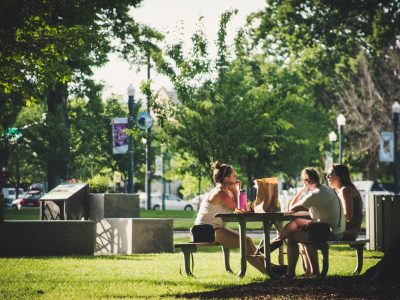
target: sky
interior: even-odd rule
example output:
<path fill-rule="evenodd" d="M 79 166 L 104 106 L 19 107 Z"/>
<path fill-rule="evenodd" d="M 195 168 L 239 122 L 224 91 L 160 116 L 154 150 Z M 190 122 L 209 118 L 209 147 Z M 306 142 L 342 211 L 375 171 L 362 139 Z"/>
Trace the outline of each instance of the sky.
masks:
<path fill-rule="evenodd" d="M 203 17 L 202 22 L 202 26 L 211 45 L 213 45 L 218 33 L 220 15 L 224 12 L 231 9 L 238 9 L 238 14 L 234 16 L 228 24 L 228 41 L 230 41 L 239 28 L 245 24 L 246 18 L 250 13 L 260 10 L 264 7 L 265 0 L 144 0 L 139 8 L 134 9 L 132 13 L 135 20 L 152 27 L 164 33 L 169 32 L 166 36 L 168 42 L 177 37 L 177 28 L 183 28 L 180 32 L 187 47 L 190 48 L 190 37 L 197 27 L 199 18 Z M 127 97 L 127 89 L 130 83 L 134 85 L 137 97 L 142 98 L 138 92 L 141 82 L 147 78 L 147 73 L 145 65 L 140 71 L 137 71 L 137 66 L 130 66 L 130 64 L 120 58 L 115 54 L 109 54 L 110 61 L 104 66 L 94 70 L 94 79 L 98 82 L 103 82 L 105 86 L 103 97 L 106 98 L 113 94 L 118 96 Z M 168 78 L 164 76 L 156 74 L 155 70 L 151 70 L 151 78 L 153 82 L 153 88 L 156 91 L 162 87 L 172 90 L 172 85 Z M 215 56 L 216 50 L 214 46 L 209 49 L 211 56 Z"/>

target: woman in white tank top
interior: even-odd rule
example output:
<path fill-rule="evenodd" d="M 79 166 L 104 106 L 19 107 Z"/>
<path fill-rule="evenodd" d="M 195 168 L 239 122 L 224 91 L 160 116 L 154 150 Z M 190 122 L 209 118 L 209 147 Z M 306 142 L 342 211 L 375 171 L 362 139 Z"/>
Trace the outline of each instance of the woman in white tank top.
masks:
<path fill-rule="evenodd" d="M 215 230 L 215 241 L 228 248 L 239 248 L 239 234 L 238 232 L 226 227 L 220 218 L 215 218 L 216 214 L 221 213 L 244 212 L 236 208 L 239 190 L 239 183 L 236 179 L 236 175 L 233 167 L 227 164 L 223 164 L 217 161 L 213 166 L 213 179 L 216 187 L 212 189 L 207 197 L 202 201 L 195 223 L 196 225 L 203 224 L 211 224 Z M 252 241 L 249 237 L 246 237 L 246 241 L 248 258 L 247 257 L 248 262 L 265 275 L 265 269 L 263 259 L 259 257 L 248 257 L 256 252 L 256 248 Z"/>

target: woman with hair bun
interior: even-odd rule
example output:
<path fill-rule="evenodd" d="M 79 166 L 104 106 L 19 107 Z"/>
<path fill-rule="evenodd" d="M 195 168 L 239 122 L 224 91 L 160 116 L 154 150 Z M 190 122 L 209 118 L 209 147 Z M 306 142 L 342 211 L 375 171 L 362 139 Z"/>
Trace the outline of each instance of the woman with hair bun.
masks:
<path fill-rule="evenodd" d="M 239 233 L 229 228 L 227 228 L 221 218 L 216 218 L 215 215 L 222 213 L 243 212 L 237 208 L 237 201 L 240 188 L 240 182 L 236 180 L 236 173 L 231 165 L 222 163 L 218 161 L 213 164 L 213 179 L 215 186 L 209 193 L 207 197 L 203 198 L 195 222 L 196 225 L 204 224 L 208 224 L 212 225 L 215 231 L 215 241 L 227 248 L 239 248 Z M 259 257 L 248 257 L 256 252 L 256 248 L 252 241 L 249 237 L 246 237 L 246 241 L 248 258 L 247 257 L 248 262 L 265 275 L 265 269 L 263 259 Z"/>

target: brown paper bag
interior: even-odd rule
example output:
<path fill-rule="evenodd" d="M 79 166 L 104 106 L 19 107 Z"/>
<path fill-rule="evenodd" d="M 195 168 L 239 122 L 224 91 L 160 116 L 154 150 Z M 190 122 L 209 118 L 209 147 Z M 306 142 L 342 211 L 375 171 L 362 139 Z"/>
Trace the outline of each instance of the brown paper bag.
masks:
<path fill-rule="evenodd" d="M 257 191 L 256 199 L 254 203 L 254 212 L 274 212 L 278 211 L 278 178 L 273 177 L 271 178 L 264 178 L 255 180 Z"/>

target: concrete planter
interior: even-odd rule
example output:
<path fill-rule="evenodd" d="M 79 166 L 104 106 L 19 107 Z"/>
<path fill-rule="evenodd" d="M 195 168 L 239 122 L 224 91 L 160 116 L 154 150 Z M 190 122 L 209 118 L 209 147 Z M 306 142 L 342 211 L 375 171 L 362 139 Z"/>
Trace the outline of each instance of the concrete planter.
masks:
<path fill-rule="evenodd" d="M 107 218 L 97 221 L 97 227 L 95 253 L 104 255 L 117 254 L 155 253 L 173 252 L 173 219 L 133 218 Z"/>
<path fill-rule="evenodd" d="M 93 255 L 95 250 L 96 230 L 96 224 L 94 221 L 56 220 L 50 221 L 8 221 L 0 222 L 0 256 L 44 256 L 87 255 Z"/>
<path fill-rule="evenodd" d="M 94 220 L 99 220 L 105 218 L 138 218 L 140 210 L 139 207 L 139 194 L 89 194 L 89 219 Z"/>

